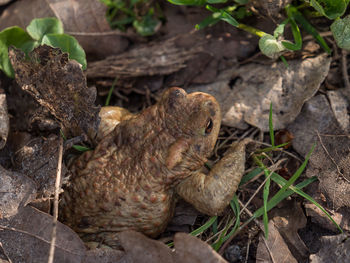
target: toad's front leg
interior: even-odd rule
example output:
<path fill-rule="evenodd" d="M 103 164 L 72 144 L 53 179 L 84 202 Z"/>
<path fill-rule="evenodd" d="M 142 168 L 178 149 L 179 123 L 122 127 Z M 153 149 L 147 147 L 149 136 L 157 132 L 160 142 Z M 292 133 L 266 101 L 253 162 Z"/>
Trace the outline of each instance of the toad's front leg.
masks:
<path fill-rule="evenodd" d="M 208 215 L 219 215 L 229 203 L 237 189 L 244 171 L 245 165 L 245 146 L 251 140 L 247 139 L 237 143 L 233 143 L 222 159 L 217 163 L 214 166 L 211 170 L 208 175 L 199 172 L 195 173 L 183 181 L 177 186 L 176 190 L 179 195 L 194 206 L 199 211 Z"/>

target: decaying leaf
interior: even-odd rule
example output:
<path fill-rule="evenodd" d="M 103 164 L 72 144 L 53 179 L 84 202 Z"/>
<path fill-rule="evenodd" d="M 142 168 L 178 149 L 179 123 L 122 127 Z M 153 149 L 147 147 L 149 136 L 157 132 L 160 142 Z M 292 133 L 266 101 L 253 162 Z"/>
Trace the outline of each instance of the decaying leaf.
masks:
<path fill-rule="evenodd" d="M 20 208 L 24 207 L 28 203 L 34 199 L 36 195 L 36 187 L 34 182 L 23 174 L 18 173 L 5 170 L 1 165 L 0 168 L 0 219 L 10 217 L 16 214 Z"/>
<path fill-rule="evenodd" d="M 0 149 L 1 149 L 5 146 L 7 139 L 7 138 L 9 131 L 9 118 L 7 110 L 6 95 L 7 94 L 2 94 L 1 89 L 0 90 Z"/>
<path fill-rule="evenodd" d="M 96 92 L 95 88 L 88 88 L 86 84 L 86 80 L 79 64 L 72 60 L 68 60 L 68 55 L 61 52 L 59 48 L 54 48 L 44 45 L 34 49 L 29 55 L 31 60 L 26 60 L 23 52 L 14 48 L 10 48 L 9 52 L 9 56 L 15 72 L 15 77 L 18 84 L 29 93 L 44 107 L 61 122 L 67 135 L 68 130 L 72 136 L 78 136 L 82 134 L 86 134 L 93 138 L 96 134 L 99 122 L 99 107 L 95 107 L 94 103 L 96 96 Z"/>
<path fill-rule="evenodd" d="M 309 58 L 304 60 L 290 61 L 288 68 L 281 62 L 270 65 L 250 64 L 240 67 L 236 73 L 239 78 L 235 83 L 231 92 L 233 94 L 230 111 L 224 113 L 223 124 L 234 127 L 241 127 L 242 120 L 265 131 L 269 131 L 269 113 L 270 103 L 272 103 L 273 111 L 274 130 L 283 129 L 296 118 L 300 111 L 304 102 L 314 95 L 325 78 L 328 72 L 331 60 L 327 55 L 323 54 L 313 58 Z"/>
<path fill-rule="evenodd" d="M 66 33 L 71 34 L 76 37 L 80 44 L 84 49 L 86 53 L 101 58 L 113 54 L 118 54 L 127 48 L 129 42 L 126 37 L 122 36 L 116 32 L 112 33 L 108 23 L 105 18 L 106 10 L 106 6 L 98 0 L 34 0 L 30 1 L 17 1 L 13 4 L 4 10 L 0 18 L 0 31 L 7 27 L 16 25 L 25 28 L 33 18 L 52 17 L 58 17 L 62 22 Z"/>
<path fill-rule="evenodd" d="M 47 138 L 38 137 L 31 140 L 25 145 L 16 152 L 15 161 L 18 167 L 22 173 L 26 175 L 33 180 L 36 184 L 37 190 L 39 195 L 48 197 L 54 193 L 55 189 L 56 172 L 58 160 L 58 155 L 59 139 L 56 135 L 52 135 Z M 63 163 L 62 166 L 62 175 L 66 174 L 66 169 Z"/>
<path fill-rule="evenodd" d="M 262 232 L 259 238 L 259 242 L 257 250 L 257 256 L 256 254 L 257 262 L 270 262 L 293 263 L 297 263 L 297 261 L 293 255 L 272 221 L 270 221 L 268 225 L 269 233 L 268 240 L 264 240 L 264 236 Z"/>
<path fill-rule="evenodd" d="M 0 242 L 2 245 L 4 250 L 12 262 L 47 262 L 49 253 L 52 229 L 52 217 L 47 214 L 43 213 L 36 209 L 29 206 L 26 206 L 20 210 L 18 214 L 8 219 L 4 219 L 0 220 Z M 69 228 L 58 222 L 57 227 L 57 231 L 54 262 L 83 262 L 86 251 L 84 244 L 77 235 Z"/>
<path fill-rule="evenodd" d="M 350 262 L 350 237 L 345 234 L 341 234 L 336 236 L 324 236 L 321 238 L 322 246 L 318 253 L 310 256 L 310 263 L 327 263 L 332 262 L 343 263 Z"/>
<path fill-rule="evenodd" d="M 350 154 L 349 150 L 350 140 L 343 132 L 334 116 L 326 97 L 323 95 L 318 95 L 309 100 L 304 106 L 301 113 L 295 121 L 290 125 L 289 129 L 295 137 L 293 141 L 293 147 L 300 155 L 305 156 L 314 143 L 318 143 L 311 156 L 306 174 L 308 177 L 317 176 L 319 180 L 319 191 L 324 194 L 329 207 L 332 209 L 337 209 L 341 207 L 350 207 Z"/>

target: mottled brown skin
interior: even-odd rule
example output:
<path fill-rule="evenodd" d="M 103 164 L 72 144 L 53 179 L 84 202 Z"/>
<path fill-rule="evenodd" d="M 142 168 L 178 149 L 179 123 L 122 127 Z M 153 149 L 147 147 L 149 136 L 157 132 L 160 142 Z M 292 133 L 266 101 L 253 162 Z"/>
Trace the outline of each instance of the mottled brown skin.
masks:
<path fill-rule="evenodd" d="M 213 167 L 207 176 L 200 171 L 213 149 L 219 132 L 221 120 L 220 108 L 215 98 L 207 94 L 198 92 L 189 94 L 179 88 L 173 88 L 166 91 L 159 102 L 136 115 L 129 114 L 126 110 L 110 107 L 103 109 L 100 114 L 102 121 L 98 137 L 99 143 L 94 151 L 84 153 L 71 167 L 72 175 L 69 186 L 65 189 L 61 203 L 61 220 L 82 235 L 87 234 L 92 239 L 97 239 L 109 244 L 114 233 L 130 229 L 136 230 L 152 237 L 156 236 L 164 230 L 173 213 L 176 200 L 178 195 L 194 205 L 198 210 L 206 214 L 215 215 L 221 212 L 226 207 L 236 190 L 244 170 L 244 143 L 234 144 L 225 156 Z"/>

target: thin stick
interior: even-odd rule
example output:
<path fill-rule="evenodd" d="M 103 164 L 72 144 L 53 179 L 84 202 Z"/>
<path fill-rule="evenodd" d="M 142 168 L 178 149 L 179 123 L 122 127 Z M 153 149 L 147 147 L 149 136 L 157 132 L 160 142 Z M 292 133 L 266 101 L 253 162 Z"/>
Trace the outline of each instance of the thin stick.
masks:
<path fill-rule="evenodd" d="M 63 151 L 63 137 L 59 135 L 59 145 L 58 162 L 57 167 L 55 187 L 54 204 L 53 222 L 53 226 L 50 245 L 50 249 L 49 254 L 48 263 L 53 263 L 55 250 L 55 246 L 57 235 L 56 237 L 57 229 L 58 208 L 58 203 L 59 195 L 61 187 L 60 183 L 61 181 L 62 161 Z"/>
<path fill-rule="evenodd" d="M 345 88 L 347 97 L 350 98 L 350 84 L 348 72 L 347 63 L 347 51 L 344 49 L 342 49 L 342 57 L 341 61 L 342 69 L 342 73 L 344 81 Z"/>

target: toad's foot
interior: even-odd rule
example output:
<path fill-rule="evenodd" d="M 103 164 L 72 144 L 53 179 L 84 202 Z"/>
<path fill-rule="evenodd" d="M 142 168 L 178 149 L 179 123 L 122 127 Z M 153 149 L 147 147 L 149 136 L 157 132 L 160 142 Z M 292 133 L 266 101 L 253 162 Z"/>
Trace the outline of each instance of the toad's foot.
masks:
<path fill-rule="evenodd" d="M 238 143 L 233 143 L 222 159 L 217 163 L 214 166 L 211 170 L 208 175 L 200 172 L 195 173 L 183 181 L 177 186 L 176 190 L 179 195 L 201 212 L 208 215 L 219 215 L 229 203 L 237 189 L 244 171 L 245 165 L 245 152 L 246 144 L 250 142 L 250 139 L 246 139 Z"/>

